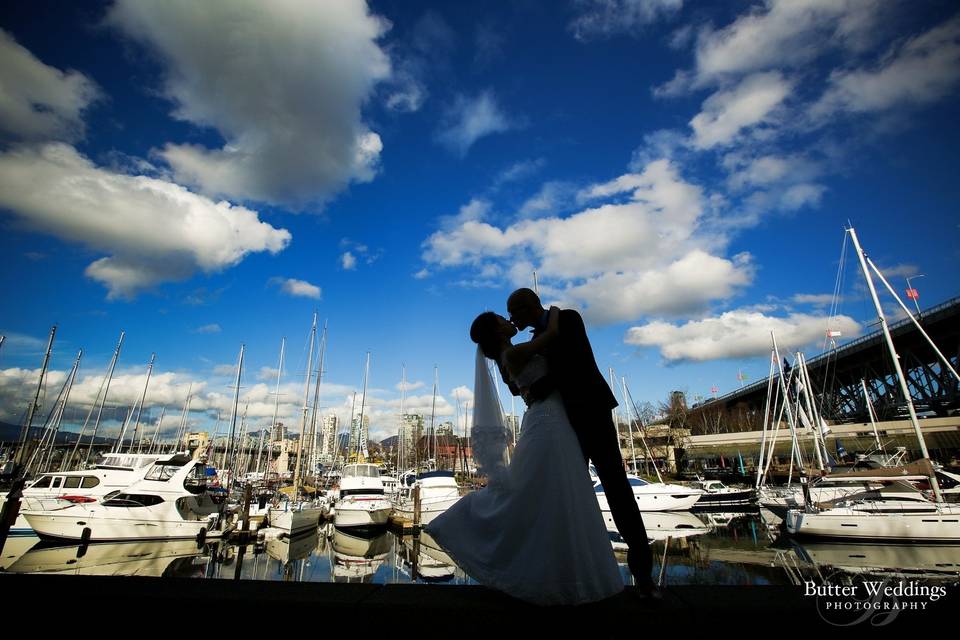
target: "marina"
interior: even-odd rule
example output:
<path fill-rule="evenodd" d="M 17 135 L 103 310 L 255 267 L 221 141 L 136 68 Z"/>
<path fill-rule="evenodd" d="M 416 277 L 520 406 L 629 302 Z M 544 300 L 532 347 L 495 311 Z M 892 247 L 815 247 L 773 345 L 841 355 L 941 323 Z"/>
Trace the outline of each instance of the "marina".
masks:
<path fill-rule="evenodd" d="M 339 635 L 626 638 L 807 633 L 806 626 L 951 632 L 960 595 L 960 205 L 960 6 L 941 0 L 712 0 L 537 0 L 449 4 L 432 0 L 313 0 L 198 2 L 11 0 L 0 15 L 0 539 L 1 634 L 158 634 L 219 636 Z"/>

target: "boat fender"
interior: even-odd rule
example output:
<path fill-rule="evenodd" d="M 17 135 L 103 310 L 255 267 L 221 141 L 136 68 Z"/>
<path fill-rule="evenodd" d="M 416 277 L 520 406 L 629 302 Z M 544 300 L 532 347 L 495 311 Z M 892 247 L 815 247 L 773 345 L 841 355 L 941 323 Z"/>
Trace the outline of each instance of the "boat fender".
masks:
<path fill-rule="evenodd" d="M 85 546 L 88 545 L 92 534 L 92 531 L 90 527 L 86 527 L 82 530 L 81 539 L 81 546 Z"/>
<path fill-rule="evenodd" d="M 207 531 L 206 527 L 202 527 L 198 533 L 196 537 L 197 548 L 199 549 L 202 548 L 206 540 Z"/>

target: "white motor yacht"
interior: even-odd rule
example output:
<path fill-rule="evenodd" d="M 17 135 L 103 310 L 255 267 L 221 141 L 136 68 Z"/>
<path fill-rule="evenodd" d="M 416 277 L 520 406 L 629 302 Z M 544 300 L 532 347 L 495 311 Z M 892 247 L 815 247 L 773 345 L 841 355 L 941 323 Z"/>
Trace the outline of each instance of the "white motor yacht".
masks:
<path fill-rule="evenodd" d="M 112 494 L 119 492 L 134 482 L 141 479 L 155 461 L 171 458 L 173 454 L 134 454 L 108 453 L 99 462 L 88 469 L 75 471 L 43 473 L 23 490 L 20 514 L 10 531 L 10 537 L 29 536 L 36 535 L 21 512 L 25 510 L 37 511 L 57 510 L 76 503 L 95 503 Z"/>
<path fill-rule="evenodd" d="M 334 523 L 336 528 L 377 528 L 386 526 L 393 507 L 385 495 L 377 464 L 348 464 L 343 467 L 335 510 Z"/>
<path fill-rule="evenodd" d="M 432 520 L 455 504 L 461 498 L 459 486 L 452 471 L 433 471 L 417 474 L 411 471 L 402 475 L 400 481 L 400 487 L 393 501 L 394 513 L 413 522 L 415 505 L 414 493 L 418 488 L 420 492 L 420 523 L 424 525 L 429 524 Z"/>
<path fill-rule="evenodd" d="M 641 512 L 676 511 L 683 511 L 689 509 L 696 504 L 704 492 L 701 490 L 674 484 L 660 483 L 653 483 L 631 474 L 627 474 L 627 478 L 631 486 L 636 501 Z M 605 516 L 609 515 L 610 511 L 604 489 L 593 465 L 590 465 L 590 474 L 601 510 Z"/>
<path fill-rule="evenodd" d="M 41 539 L 64 541 L 88 540 L 92 542 L 136 540 L 197 538 L 202 533 L 210 537 L 221 535 L 212 527 L 217 520 L 219 507 L 207 493 L 205 465 L 181 454 L 157 461 L 148 469 L 143 478 L 101 502 L 89 503 L 72 503 L 57 510 L 24 510 L 23 514 L 30 525 Z"/>

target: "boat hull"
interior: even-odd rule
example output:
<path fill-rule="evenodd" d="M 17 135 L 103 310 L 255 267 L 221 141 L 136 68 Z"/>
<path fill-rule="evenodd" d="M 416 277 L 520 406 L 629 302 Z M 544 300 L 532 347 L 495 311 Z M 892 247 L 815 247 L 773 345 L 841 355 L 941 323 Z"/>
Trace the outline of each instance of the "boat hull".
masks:
<path fill-rule="evenodd" d="M 826 539 L 883 542 L 960 544 L 960 509 L 955 508 L 923 513 L 881 513 L 873 514 L 846 508 L 839 508 L 810 514 L 793 508 L 786 513 L 785 525 L 787 530 L 793 536 Z"/>
<path fill-rule="evenodd" d="M 46 541 L 80 541 L 84 539 L 84 530 L 90 529 L 89 542 L 100 542 L 136 540 L 161 540 L 197 538 L 202 530 L 207 537 L 214 537 L 220 533 L 212 531 L 211 519 L 195 520 L 164 520 L 148 518 L 92 517 L 80 511 L 73 513 L 64 513 L 70 509 L 65 509 L 58 512 L 28 512 L 24 514 L 37 536 Z"/>
<path fill-rule="evenodd" d="M 424 525 L 428 524 L 455 504 L 460 498 L 460 496 L 421 501 L 421 506 L 420 523 Z M 414 511 L 413 504 L 407 501 L 394 505 L 394 512 L 399 516 L 408 520 L 414 521 Z"/>
<path fill-rule="evenodd" d="M 272 510 L 269 513 L 269 518 L 270 526 L 281 529 L 290 533 L 297 533 L 318 528 L 320 518 L 323 514 L 323 509 L 319 507 L 314 507 L 297 510 L 288 511 Z"/>
<path fill-rule="evenodd" d="M 373 500 L 368 499 L 364 500 L 342 500 L 336 504 L 334 522 L 335 527 L 342 529 L 349 528 L 365 528 L 386 527 L 392 508 L 391 502 L 385 499 L 379 499 Z"/>

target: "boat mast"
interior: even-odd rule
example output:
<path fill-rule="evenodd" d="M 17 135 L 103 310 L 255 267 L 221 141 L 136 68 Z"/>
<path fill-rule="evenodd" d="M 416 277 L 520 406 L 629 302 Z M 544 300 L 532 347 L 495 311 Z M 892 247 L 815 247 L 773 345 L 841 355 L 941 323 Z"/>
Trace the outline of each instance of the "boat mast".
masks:
<path fill-rule="evenodd" d="M 861 384 L 868 413 L 869 418 L 873 429 L 877 449 L 885 455 L 885 451 L 881 442 L 877 428 L 872 403 L 870 399 L 864 379 L 861 379 Z"/>
<path fill-rule="evenodd" d="M 435 364 L 432 405 L 431 412 L 431 433 L 430 437 L 433 443 L 433 456 L 434 464 L 437 465 L 436 454 L 436 441 L 435 418 L 436 399 L 438 384 L 438 368 Z M 430 440 L 428 440 L 428 455 L 429 453 Z"/>
<path fill-rule="evenodd" d="M 810 395 L 808 383 L 805 372 L 802 353 L 798 351 L 795 355 L 796 367 L 798 371 L 797 382 L 797 411 L 801 424 L 805 423 L 811 429 L 814 439 L 814 449 L 818 467 L 821 471 L 825 470 L 819 435 L 819 425 L 814 424 L 815 421 L 810 400 Z M 802 390 L 803 394 L 803 404 L 801 404 L 800 394 Z"/>
<path fill-rule="evenodd" d="M 103 395 L 99 405 L 93 431 L 84 461 L 85 466 L 89 461 L 90 457 L 101 419 L 103 410 L 109 390 L 110 385 L 121 350 L 123 340 L 125 335 L 125 331 L 121 331 L 119 340 L 109 366 L 106 383 Z"/>
<path fill-rule="evenodd" d="M 37 387 L 33 400 L 30 405 L 25 424 L 21 432 L 19 440 L 19 446 L 15 460 L 18 465 L 22 464 L 26 456 L 26 450 L 33 419 L 36 411 L 39 405 L 39 399 L 43 388 L 47 370 L 52 351 L 53 344 L 57 326 L 53 325 L 48 338 L 48 342 L 43 360 Z"/>
<path fill-rule="evenodd" d="M 231 422 L 230 435 L 227 444 L 228 449 L 225 452 L 224 468 L 229 461 L 231 485 L 236 477 L 234 455 L 234 441 L 236 433 L 240 386 L 245 345 L 242 343 L 238 360 L 234 399 L 231 414 Z"/>
<path fill-rule="evenodd" d="M 643 423 L 639 410 L 633 399 L 628 387 L 624 386 L 626 394 L 625 404 L 628 399 L 637 417 L 639 430 L 642 444 L 646 453 L 646 459 L 651 462 L 658 478 L 658 482 L 663 483 L 663 479 L 656 461 L 649 447 L 644 434 L 645 426 Z"/>
<path fill-rule="evenodd" d="M 271 425 L 270 434 L 271 441 L 270 454 L 272 460 L 272 445 L 274 434 L 278 426 L 278 413 L 279 409 L 280 385 L 282 373 L 285 345 L 285 336 L 281 341 L 281 345 L 279 362 L 275 394 L 275 408 L 273 418 Z M 269 470 L 269 463 L 267 467 Z"/>
<path fill-rule="evenodd" d="M 316 427 L 319 410 L 319 397 L 326 344 L 327 326 L 327 322 L 325 321 L 320 341 L 320 349 L 312 413 L 311 422 L 309 444 L 309 458 L 311 472 L 315 474 L 317 466 L 316 451 Z"/>
<path fill-rule="evenodd" d="M 782 363 L 783 359 L 781 358 L 774 331 L 771 331 L 771 336 L 778 369 L 780 390 L 783 396 L 785 409 L 792 438 L 792 446 L 791 463 L 792 465 L 794 457 L 804 477 L 806 473 L 805 465 L 799 444 L 795 421 L 792 410 L 790 406 L 790 400 L 786 381 L 784 375 Z"/>
<path fill-rule="evenodd" d="M 300 437 L 298 438 L 297 455 L 294 474 L 294 497 L 295 501 L 299 497 L 301 464 L 304 453 L 304 441 L 307 436 L 306 434 L 310 384 L 312 376 L 313 356 L 316 339 L 317 319 L 317 313 L 314 312 L 309 344 L 308 361 L 306 367 L 306 374 L 303 403 L 300 427 Z"/>
<path fill-rule="evenodd" d="M 625 413 L 627 420 L 628 433 L 630 444 L 632 460 L 631 463 L 632 469 L 632 473 L 637 473 L 635 446 L 631 422 L 629 418 L 629 409 L 625 406 Z M 626 390 L 626 386 L 625 377 L 621 377 L 621 393 L 622 397 L 625 402 L 627 397 Z"/>
<path fill-rule="evenodd" d="M 41 439 L 40 444 L 34 452 L 27 466 L 29 472 L 34 466 L 34 460 L 38 462 L 37 469 L 42 470 L 48 468 L 49 462 L 52 457 L 65 408 L 78 371 L 83 352 L 81 348 L 72 367 L 59 393 L 53 409 L 45 423 L 45 429 Z"/>
<path fill-rule="evenodd" d="M 182 412 L 180 422 L 178 425 L 175 441 L 173 445 L 173 451 L 174 453 L 183 440 L 186 433 L 188 422 L 189 407 L 192 397 L 192 381 L 188 387 L 188 392 Z"/>
<path fill-rule="evenodd" d="M 848 231 L 854 244 L 858 258 L 868 286 L 872 300 L 875 306 L 883 334 L 890 354 L 900 387 L 906 401 L 911 421 L 920 446 L 923 458 L 929 461 L 930 457 L 919 424 L 914 405 L 893 342 L 886 319 L 879 301 L 873 281 L 867 264 L 866 255 L 860 245 L 854 228 L 850 227 Z M 930 477 L 930 483 L 933 490 L 936 502 L 944 502 L 935 473 L 931 472 Z"/>
<path fill-rule="evenodd" d="M 361 405 L 357 431 L 357 456 L 358 462 L 362 454 L 365 462 L 367 457 L 366 445 L 366 441 L 363 430 L 363 421 L 365 410 L 365 398 L 367 389 L 368 381 L 370 358 L 369 350 L 366 354 L 366 360 L 364 377 L 363 382 L 363 390 L 361 398 Z"/>
<path fill-rule="evenodd" d="M 913 314 L 900 298 L 896 292 L 870 258 L 866 257 L 867 263 L 896 300 L 918 330 L 938 356 L 945 367 L 960 381 L 960 375 L 922 327 Z"/>
<path fill-rule="evenodd" d="M 405 364 L 402 364 L 401 383 L 401 395 L 400 418 L 400 422 L 398 430 L 397 474 L 399 479 L 400 472 L 404 469 L 405 454 L 404 446 L 406 426 L 405 419 L 405 401 L 406 387 Z"/>
<path fill-rule="evenodd" d="M 759 490 L 766 451 L 767 430 L 769 422 L 775 363 L 774 364 L 775 354 L 771 349 L 770 366 L 768 376 L 768 382 L 763 425 L 760 453 L 757 468 L 757 475 L 755 484 L 755 488 Z"/>
<path fill-rule="evenodd" d="M 149 362 L 145 384 L 139 403 L 139 408 L 134 426 L 134 429 L 131 441 L 131 446 L 130 451 L 132 452 L 133 443 L 137 441 L 137 436 L 139 432 L 139 426 L 143 411 L 146 395 L 156 356 L 156 354 L 152 353 L 150 362 Z M 142 433 L 141 438 L 137 445 L 137 453 L 141 453 Z"/>
<path fill-rule="evenodd" d="M 159 432 L 165 413 L 165 406 L 162 406 L 160 415 L 157 421 L 155 431 L 150 444 L 150 448 L 148 449 L 148 453 L 153 453 L 156 446 L 158 442 Z"/>

